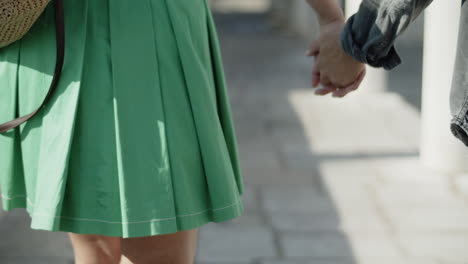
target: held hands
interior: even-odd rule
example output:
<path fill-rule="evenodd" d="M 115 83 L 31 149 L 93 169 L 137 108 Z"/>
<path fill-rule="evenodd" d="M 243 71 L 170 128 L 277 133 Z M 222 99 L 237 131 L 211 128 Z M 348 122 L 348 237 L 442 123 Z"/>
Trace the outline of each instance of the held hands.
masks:
<path fill-rule="evenodd" d="M 314 56 L 315 59 L 312 71 L 312 87 L 314 88 L 321 84 L 322 86 L 316 90 L 315 94 L 320 95 L 326 95 L 330 93 L 335 97 L 343 97 L 355 90 L 359 87 L 366 74 L 366 70 L 365 65 L 355 60 L 343 51 L 340 45 L 340 35 L 344 25 L 343 21 L 340 20 L 321 25 L 319 38 L 312 43 L 306 56 Z"/>

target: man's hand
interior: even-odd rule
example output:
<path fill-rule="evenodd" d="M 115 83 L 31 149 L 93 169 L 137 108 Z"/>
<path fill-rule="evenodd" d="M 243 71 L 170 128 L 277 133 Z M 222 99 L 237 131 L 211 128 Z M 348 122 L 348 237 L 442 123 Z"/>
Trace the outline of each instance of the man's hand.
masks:
<path fill-rule="evenodd" d="M 343 97 L 358 88 L 364 78 L 366 72 L 365 65 L 355 60 L 343 51 L 340 45 L 340 34 L 344 26 L 344 22 L 340 20 L 321 25 L 320 36 L 317 40 L 313 42 L 307 55 L 316 57 L 312 71 L 312 87 L 317 87 L 320 83 L 323 87 L 317 90 L 315 94 L 322 95 L 332 93 L 334 97 Z"/>

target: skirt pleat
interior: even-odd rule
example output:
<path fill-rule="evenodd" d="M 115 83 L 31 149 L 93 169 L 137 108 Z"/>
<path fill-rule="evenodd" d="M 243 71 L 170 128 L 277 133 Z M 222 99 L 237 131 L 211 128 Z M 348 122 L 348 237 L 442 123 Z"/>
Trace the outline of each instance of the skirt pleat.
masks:
<path fill-rule="evenodd" d="M 243 184 L 238 162 L 236 142 L 217 39 L 210 11 L 205 0 L 149 0 L 133 2 L 124 0 L 84 1 L 65 0 L 66 34 L 66 49 L 65 64 L 58 90 L 44 111 L 21 127 L 0 136 L 0 185 L 4 210 L 25 207 L 32 219 L 31 227 L 37 229 L 127 237 L 133 237 L 172 233 L 199 227 L 206 223 L 225 221 L 241 215 L 244 209 L 242 202 Z M 51 79 L 55 60 L 55 38 L 53 26 L 53 10 L 49 6 L 25 38 L 0 51 L 0 122 L 32 111 L 44 97 Z"/>

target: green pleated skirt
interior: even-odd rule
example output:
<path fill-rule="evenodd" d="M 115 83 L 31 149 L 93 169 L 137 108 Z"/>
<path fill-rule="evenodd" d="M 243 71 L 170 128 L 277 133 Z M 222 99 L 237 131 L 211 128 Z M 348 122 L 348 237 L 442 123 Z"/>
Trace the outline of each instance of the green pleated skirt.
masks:
<path fill-rule="evenodd" d="M 220 222 L 240 216 L 244 210 L 241 198 L 243 184 L 239 168 L 235 135 L 215 27 L 206 0 L 64 0 L 65 12 L 66 44 L 64 70 L 57 90 L 49 104 L 34 118 L 15 129 L 0 135 L 0 186 L 3 209 L 25 208 L 31 217 L 31 229 L 126 237 L 133 237 L 172 233 L 199 227 L 209 222 Z M 0 123 L 31 112 L 41 103 L 49 87 L 55 64 L 55 38 L 53 8 L 50 4 L 28 34 L 21 40 L 0 50 Z"/>

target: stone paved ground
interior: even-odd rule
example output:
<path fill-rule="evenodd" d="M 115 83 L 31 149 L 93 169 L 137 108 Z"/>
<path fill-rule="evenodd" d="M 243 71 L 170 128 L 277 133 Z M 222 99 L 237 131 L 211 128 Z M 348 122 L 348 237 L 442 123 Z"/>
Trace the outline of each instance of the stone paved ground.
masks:
<path fill-rule="evenodd" d="M 452 177 L 424 169 L 418 163 L 421 79 L 421 42 L 398 45 L 405 63 L 389 75 L 389 92 L 378 94 L 359 92 L 345 99 L 316 97 L 308 87 L 310 62 L 302 55 L 308 44 L 296 38 L 271 29 L 264 16 L 256 14 L 220 14 L 218 18 L 227 73 L 240 148 L 241 163 L 247 188 L 244 198 L 247 209 L 244 215 L 230 222 L 209 224 L 202 229 L 197 260 L 199 264 L 365 264 L 372 263 L 387 264 L 468 264 L 468 206 L 466 198 L 453 182 Z"/>
<path fill-rule="evenodd" d="M 314 96 L 308 86 L 308 73 L 311 62 L 303 56 L 307 44 L 295 37 L 271 29 L 264 14 L 218 13 L 217 18 L 224 55 L 246 189 L 243 199 L 246 209 L 244 215 L 231 221 L 208 224 L 201 228 L 197 258 L 197 264 L 450 264 L 468 264 L 468 209 L 467 198 L 449 175 L 442 175 L 419 167 L 418 160 L 420 89 L 420 44 L 400 47 L 406 63 L 389 76 L 390 91 L 382 94 L 358 92 L 344 100 Z M 0 264 L 13 264 L 72 263 L 72 252 L 65 234 L 29 230 L 29 219 L 24 211 L 16 210 L 0 217 Z"/>

